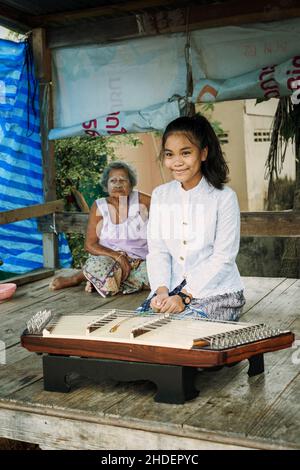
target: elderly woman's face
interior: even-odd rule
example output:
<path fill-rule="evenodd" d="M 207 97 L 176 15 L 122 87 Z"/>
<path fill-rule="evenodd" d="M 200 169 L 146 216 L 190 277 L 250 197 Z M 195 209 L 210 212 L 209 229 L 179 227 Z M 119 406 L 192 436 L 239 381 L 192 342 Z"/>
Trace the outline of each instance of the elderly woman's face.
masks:
<path fill-rule="evenodd" d="M 114 169 L 110 171 L 108 181 L 108 192 L 110 196 L 118 197 L 121 196 L 128 196 L 130 193 L 132 189 L 128 175 L 127 171 L 123 169 Z"/>

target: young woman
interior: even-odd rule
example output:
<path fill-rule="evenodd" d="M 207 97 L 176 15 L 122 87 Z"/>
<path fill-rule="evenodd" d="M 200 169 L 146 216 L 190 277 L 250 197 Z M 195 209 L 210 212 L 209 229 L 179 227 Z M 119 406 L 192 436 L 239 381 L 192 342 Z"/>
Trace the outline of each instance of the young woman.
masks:
<path fill-rule="evenodd" d="M 137 182 L 136 174 L 130 166 L 123 162 L 113 162 L 104 170 L 101 182 L 103 189 L 108 192 L 108 197 L 97 199 L 92 206 L 90 213 L 85 242 L 85 249 L 89 253 L 89 257 L 81 271 L 70 277 L 57 277 L 49 287 L 55 290 L 80 284 L 84 279 L 88 281 L 86 290 L 91 291 L 94 287 L 101 296 L 115 295 L 119 292 L 126 293 L 136 292 L 144 288 L 149 288 L 145 260 L 148 250 L 146 236 L 147 232 L 148 212 L 150 204 L 150 197 L 133 189 Z"/>
<path fill-rule="evenodd" d="M 239 318 L 244 302 L 243 287 L 235 261 L 239 249 L 240 229 L 240 218 L 238 202 L 235 192 L 223 184 L 227 182 L 228 170 L 217 136 L 206 118 L 202 116 L 179 117 L 168 125 L 163 135 L 161 157 L 165 166 L 171 171 L 174 181 L 157 187 L 152 194 L 148 232 L 148 245 L 147 268 L 152 294 L 142 307 L 142 312 L 150 306 L 156 312 L 182 313 L 186 315 L 196 315 L 215 320 L 235 320 Z"/>

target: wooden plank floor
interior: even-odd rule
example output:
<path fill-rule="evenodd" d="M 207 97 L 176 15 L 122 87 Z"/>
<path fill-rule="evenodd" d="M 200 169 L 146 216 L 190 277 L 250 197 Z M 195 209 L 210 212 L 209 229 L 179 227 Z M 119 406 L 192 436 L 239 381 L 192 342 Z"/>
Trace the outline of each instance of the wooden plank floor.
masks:
<path fill-rule="evenodd" d="M 20 347 L 19 338 L 27 320 L 37 311 L 43 308 L 50 308 L 57 313 L 88 312 L 108 304 L 112 307 L 131 309 L 137 308 L 148 292 L 102 300 L 96 293 L 88 294 L 84 292 L 84 285 L 55 292 L 48 290 L 50 278 L 19 287 L 13 299 L 0 303 L 1 339 L 6 345 L 6 364 L 0 364 L 0 436 L 39 444 L 42 448 L 63 449 L 208 449 L 300 449 L 300 350 L 291 349 L 265 354 L 265 373 L 251 378 L 247 374 L 247 360 L 233 367 L 213 372 L 199 372 L 196 381 L 200 393 L 197 398 L 182 405 L 173 405 L 154 402 L 155 386 L 148 382 L 113 383 L 108 381 L 97 384 L 82 378 L 75 379 L 71 392 L 67 394 L 44 392 L 43 385 L 41 357 Z M 293 330 L 299 338 L 300 280 L 277 278 L 244 278 L 247 302 L 243 317 L 249 321 L 263 321 L 271 325 Z"/>

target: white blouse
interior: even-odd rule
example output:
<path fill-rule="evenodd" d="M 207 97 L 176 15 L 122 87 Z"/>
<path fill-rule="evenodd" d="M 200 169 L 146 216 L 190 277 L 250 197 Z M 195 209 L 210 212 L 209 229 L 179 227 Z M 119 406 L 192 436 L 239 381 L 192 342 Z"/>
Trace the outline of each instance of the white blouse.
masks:
<path fill-rule="evenodd" d="M 219 190 L 210 185 L 203 176 L 198 185 L 191 190 L 185 191 L 179 182 L 175 180 L 155 188 L 152 194 L 149 222 L 147 232 L 149 253 L 147 257 L 147 270 L 152 292 L 162 285 L 171 290 L 181 283 L 185 277 L 187 283 L 185 289 L 196 298 L 203 298 L 209 296 L 233 292 L 243 289 L 243 285 L 235 261 L 239 249 L 240 233 L 240 213 L 236 193 L 228 187 Z"/>

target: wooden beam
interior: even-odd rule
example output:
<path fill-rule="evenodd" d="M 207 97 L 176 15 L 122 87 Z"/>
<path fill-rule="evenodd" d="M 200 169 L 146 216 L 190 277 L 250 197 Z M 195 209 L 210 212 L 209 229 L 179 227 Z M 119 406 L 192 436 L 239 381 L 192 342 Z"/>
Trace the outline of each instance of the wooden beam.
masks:
<path fill-rule="evenodd" d="M 278 237 L 300 237 L 300 212 L 292 211 L 280 211 L 276 212 L 241 212 L 241 236 Z"/>
<path fill-rule="evenodd" d="M 300 212 L 292 211 L 280 211 L 276 212 L 241 212 L 241 236 L 278 237 L 300 237 Z M 88 218 L 88 214 L 73 212 L 64 212 L 55 214 L 55 223 L 57 232 L 74 233 L 78 233 L 85 234 Z M 39 219 L 39 230 L 46 232 L 52 232 L 53 220 L 52 216 L 46 216 L 43 218 Z"/>
<path fill-rule="evenodd" d="M 142 37 L 186 31 L 186 24 L 187 8 L 178 8 L 174 6 L 173 10 L 156 11 L 149 13 L 141 8 L 137 15 L 130 15 L 112 18 L 98 16 L 91 21 L 66 23 L 60 27 L 47 27 L 49 47 L 56 47 L 100 43 L 104 44 L 114 41 L 123 40 L 131 38 Z M 298 0 L 288 0 L 284 5 L 282 0 L 271 0 L 265 3 L 262 8 L 261 0 L 254 0 L 250 2 L 240 2 L 240 0 L 231 0 L 219 4 L 203 5 L 192 4 L 189 8 L 189 30 L 195 30 L 234 25 L 238 26 L 255 22 L 262 22 L 277 21 L 285 19 L 300 17 L 300 5 Z"/>
<path fill-rule="evenodd" d="M 9 22 L 11 28 L 24 32 L 34 27 L 47 26 L 47 30 L 50 34 L 50 47 L 57 47 L 62 40 L 63 28 L 53 28 L 54 24 L 58 25 L 77 24 L 81 31 L 81 43 L 85 44 L 95 41 L 104 43 L 122 38 L 134 37 L 186 31 L 186 8 L 189 4 L 190 30 L 232 25 L 239 25 L 256 22 L 277 21 L 290 18 L 300 17 L 300 6 L 298 0 L 269 0 L 262 5 L 261 0 L 253 0 L 249 2 L 242 2 L 235 0 L 205 5 L 200 5 L 195 2 L 168 0 L 133 0 L 110 6 L 103 6 L 92 8 L 45 15 L 28 15 L 18 10 L 5 6 L 0 7 L 0 17 L 5 22 Z M 95 22 L 102 19 L 105 30 L 106 23 L 113 15 L 115 20 L 126 20 L 129 26 L 123 27 L 120 35 L 118 28 L 109 28 L 106 34 L 98 30 L 99 34 L 99 40 L 95 29 L 89 41 L 90 28 L 94 29 Z M 69 37 L 63 41 L 65 45 L 79 44 L 76 34 L 76 26 L 72 34 L 68 29 Z M 151 8 L 157 10 L 148 15 L 147 10 Z M 81 20 L 85 20 L 85 24 L 80 24 Z M 55 36 L 60 35 L 60 42 Z M 88 19 L 94 20 L 89 24 Z M 137 22 L 136 18 L 137 14 L 139 18 Z"/>
<path fill-rule="evenodd" d="M 146 35 L 144 33 L 140 33 L 137 21 L 135 16 L 126 16 L 121 18 L 97 18 L 90 22 L 72 24 L 61 27 L 47 29 L 47 39 L 50 48 L 63 47 L 91 44 L 103 44 L 115 41 L 123 40 Z"/>
<path fill-rule="evenodd" d="M 271 0 L 267 1 L 262 5 L 261 0 L 253 0 L 250 2 L 242 2 L 239 0 L 227 1 L 205 5 L 197 5 L 198 2 L 174 0 L 136 0 L 118 4 L 101 6 L 92 8 L 35 16 L 30 20 L 40 27 L 55 23 L 59 24 L 92 18 L 123 15 L 133 13 L 146 13 L 148 9 L 153 9 L 162 10 L 167 7 L 175 9 L 179 7 L 185 8 L 189 5 L 190 11 L 191 24 L 198 23 L 206 27 L 210 27 L 212 22 L 214 26 L 229 24 L 241 24 L 250 23 L 254 21 L 272 21 L 299 16 L 300 9 L 299 2 L 295 0 L 284 1 L 280 0 Z"/>
<path fill-rule="evenodd" d="M 290 0 L 286 1 L 280 0 L 268 0 L 262 4 L 261 0 L 253 0 L 250 2 L 242 2 L 239 0 L 232 0 L 232 1 L 209 5 L 192 5 L 190 8 L 190 30 L 233 25 L 242 25 L 257 22 L 264 22 L 277 21 L 291 18 L 300 17 L 300 6 L 298 0 Z M 159 32 L 167 32 L 164 28 Z"/>
<path fill-rule="evenodd" d="M 12 7 L 6 5 L 0 4 L 0 20 L 1 24 L 6 25 L 16 31 L 22 33 L 28 32 L 32 28 L 34 24 L 31 17 L 23 12 Z"/>
<path fill-rule="evenodd" d="M 36 75 L 40 85 L 40 99 L 41 121 L 40 125 L 41 137 L 41 142 L 43 165 L 43 185 L 45 201 L 47 202 L 56 199 L 55 167 L 54 142 L 48 140 L 48 132 L 53 126 L 52 88 L 51 71 L 51 54 L 50 50 L 47 46 L 45 29 L 37 28 L 32 31 L 32 42 L 36 71 Z M 54 268 L 58 267 L 58 246 L 57 235 L 54 233 L 43 235 L 43 247 L 44 267 L 50 268 Z"/>
<path fill-rule="evenodd" d="M 11 223 L 22 220 L 28 219 L 34 217 L 40 217 L 46 215 L 51 214 L 58 211 L 62 211 L 64 208 L 64 202 L 61 198 L 61 200 L 57 200 L 53 201 L 43 204 L 33 205 L 18 209 L 11 210 L 0 212 L 0 225 L 5 224 Z"/>
<path fill-rule="evenodd" d="M 61 213 L 55 213 L 55 223 L 56 229 L 58 233 L 62 232 L 69 233 L 78 233 L 85 234 L 89 215 L 85 213 L 75 212 L 65 212 Z M 49 233 L 53 232 L 53 218 L 51 215 L 40 218 L 38 222 L 38 227 L 41 232 L 45 233 Z"/>
<path fill-rule="evenodd" d="M 56 24 L 76 21 L 84 19 L 102 17 L 122 15 L 135 12 L 140 13 L 145 10 L 153 8 L 159 8 L 172 7 L 174 8 L 191 3 L 183 0 L 133 0 L 125 2 L 89 8 L 42 15 L 32 17 L 33 23 L 38 27 L 44 27 L 52 23 L 57 23 Z"/>

